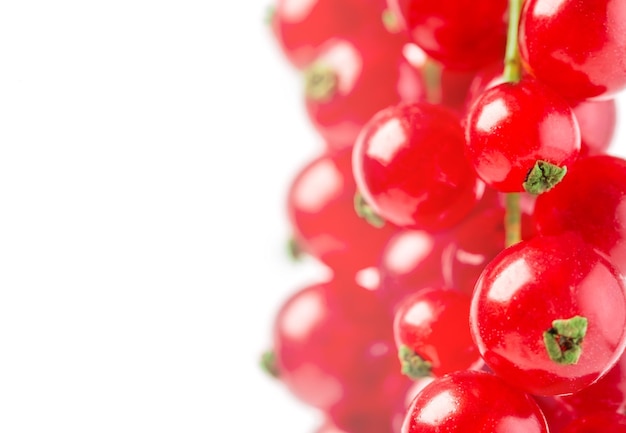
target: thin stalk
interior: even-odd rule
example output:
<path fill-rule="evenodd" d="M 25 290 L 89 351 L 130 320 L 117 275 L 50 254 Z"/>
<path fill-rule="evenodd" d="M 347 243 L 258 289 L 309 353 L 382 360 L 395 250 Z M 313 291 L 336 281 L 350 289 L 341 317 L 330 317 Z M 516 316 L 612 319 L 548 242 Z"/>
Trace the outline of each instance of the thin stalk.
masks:
<path fill-rule="evenodd" d="M 523 0 L 509 0 L 509 19 L 506 50 L 505 53 L 503 79 L 504 77 L 505 82 L 518 82 L 521 77 L 521 71 L 519 55 L 518 40 L 518 35 L 519 25 Z"/>
<path fill-rule="evenodd" d="M 518 42 L 518 35 L 520 18 L 523 2 L 523 0 L 509 0 L 509 19 L 507 41 L 505 54 L 503 78 L 505 82 L 518 82 L 521 77 L 521 71 Z M 505 242 L 507 247 L 521 241 L 521 220 L 520 197 L 520 193 L 507 193 L 506 198 L 505 223 Z"/>
<path fill-rule="evenodd" d="M 505 247 L 511 246 L 521 241 L 521 219 L 520 200 L 519 193 L 507 193 L 506 196 L 505 223 Z"/>

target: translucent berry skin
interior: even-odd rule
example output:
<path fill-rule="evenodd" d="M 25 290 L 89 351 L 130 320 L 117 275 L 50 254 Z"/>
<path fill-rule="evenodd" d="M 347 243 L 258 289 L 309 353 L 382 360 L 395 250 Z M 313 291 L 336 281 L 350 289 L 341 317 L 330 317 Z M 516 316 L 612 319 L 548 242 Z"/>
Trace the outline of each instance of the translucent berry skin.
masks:
<path fill-rule="evenodd" d="M 395 404 L 394 395 L 400 400 L 411 382 L 397 371 L 397 358 L 392 332 L 392 319 L 380 306 L 373 292 L 358 286 L 348 279 L 334 278 L 327 282 L 311 285 L 292 294 L 282 305 L 276 315 L 273 332 L 273 344 L 280 380 L 295 397 L 308 404 L 325 411 L 333 411 L 338 415 L 349 407 L 367 403 L 367 408 L 377 407 L 390 415 Z"/>
<path fill-rule="evenodd" d="M 606 254 L 617 268 L 626 276 L 626 220 L 623 216 L 626 205 L 626 160 L 614 156 L 600 155 L 583 158 L 576 162 L 562 182 L 550 191 L 538 197 L 535 206 L 534 217 L 538 232 L 542 234 L 556 234 L 573 231 L 581 235 L 585 241 Z"/>
<path fill-rule="evenodd" d="M 314 433 L 349 433 L 342 429 L 341 429 L 333 424 L 331 420 L 325 420 L 323 424 L 317 429 L 316 429 Z"/>
<path fill-rule="evenodd" d="M 451 227 L 468 215 L 484 192 L 484 185 L 476 176 L 463 154 L 464 138 L 458 117 L 446 108 L 425 103 L 395 105 L 380 111 L 366 125 L 359 136 L 353 152 L 353 166 L 356 183 L 365 200 L 382 218 L 402 227 L 435 231 Z"/>
<path fill-rule="evenodd" d="M 548 433 L 548 428 L 540 409 L 530 396 L 510 386 L 492 374 L 474 371 L 463 371 L 454 373 L 434 380 L 421 391 L 410 405 L 400 433 L 454 433 L 461 432 L 484 433 L 508 433 L 513 432 L 536 433 Z"/>
<path fill-rule="evenodd" d="M 477 71 L 473 70 L 457 70 L 448 68 L 434 61 L 419 47 L 413 43 L 404 44 L 403 51 L 407 59 L 427 77 L 431 73 L 438 74 L 439 86 L 428 86 L 426 91 L 427 95 L 427 100 L 431 102 L 436 102 L 456 112 L 461 118 L 465 117 L 466 107 L 466 101 L 469 89 L 475 78 Z M 501 60 L 497 63 L 501 65 Z"/>
<path fill-rule="evenodd" d="M 342 428 L 336 425 L 327 413 L 327 418 L 324 422 L 314 433 L 394 433 L 390 422 L 386 414 L 374 414 L 374 418 L 370 415 L 364 413 L 362 419 L 356 414 L 356 420 L 348 421 L 346 427 Z"/>
<path fill-rule="evenodd" d="M 561 431 L 564 433 L 604 433 L 608 432 L 615 433 L 626 433 L 626 415 L 604 411 L 582 417 L 574 421 Z"/>
<path fill-rule="evenodd" d="M 577 392 L 599 379 L 615 365 L 626 345 L 626 294 L 620 274 L 608 261 L 576 235 L 566 234 L 559 236 L 538 236 L 507 248 L 488 264 L 477 283 L 472 300 L 470 321 L 473 337 L 485 362 L 498 376 L 529 393 L 537 395 L 562 395 Z M 553 328 L 555 320 L 567 320 L 578 316 L 587 319 L 586 331 L 580 343 L 581 351 L 579 358 L 572 363 L 560 363 L 550 358 L 544 339 L 545 333 Z M 565 340 L 562 345 L 569 347 Z"/>
<path fill-rule="evenodd" d="M 288 215 L 298 246 L 330 267 L 348 273 L 353 273 L 364 268 L 377 265 L 383 247 L 399 229 L 388 223 L 381 228 L 376 228 L 357 215 L 354 210 L 354 198 L 356 187 L 352 173 L 351 154 L 349 148 L 336 152 L 328 152 L 316 158 L 303 167 L 294 179 L 288 191 L 287 204 Z"/>
<path fill-rule="evenodd" d="M 390 310 L 395 312 L 398 305 L 406 296 L 428 287 L 438 287 L 444 285 L 444 278 L 442 272 L 442 255 L 443 247 L 449 243 L 447 234 L 434 234 L 421 230 L 402 230 L 393 236 L 383 249 L 378 267 L 380 275 L 380 286 L 377 292 L 382 301 Z"/>
<path fill-rule="evenodd" d="M 569 167 L 576 159 L 580 150 L 580 131 L 573 112 L 568 103 L 544 86 L 534 80 L 526 78 L 518 83 L 504 83 L 488 89 L 478 98 L 469 111 L 465 127 L 467 143 L 466 148 L 466 155 L 480 177 L 486 184 L 502 192 L 524 192 L 524 182 L 537 161 L 541 160 L 562 167 Z"/>
<path fill-rule="evenodd" d="M 472 365 L 480 363 L 480 356 L 473 342 L 469 327 L 469 314 L 471 299 L 470 295 L 457 291 L 444 288 L 429 288 L 420 291 L 404 299 L 395 315 L 393 327 L 395 341 L 398 348 L 404 346 L 411 350 L 423 360 L 429 363 L 429 373 L 434 376 L 442 376 L 451 372 L 469 369 Z"/>
<path fill-rule="evenodd" d="M 562 399 L 562 397 L 546 396 L 532 396 L 541 409 L 545 417 L 550 433 L 562 433 L 563 428 L 572 422 L 577 417 L 577 413 L 566 403 Z"/>
<path fill-rule="evenodd" d="M 505 210 L 501 207 L 496 207 L 474 214 L 455 228 L 454 233 L 450 237 L 450 242 L 445 247 L 442 254 L 442 267 L 445 284 L 470 295 L 473 293 L 476 282 L 486 265 L 500 252 L 505 244 Z M 531 239 L 535 233 L 530 215 L 522 212 L 522 239 Z"/>
<path fill-rule="evenodd" d="M 617 108 L 614 98 L 602 101 L 583 101 L 571 106 L 580 129 L 581 141 L 580 157 L 601 154 L 605 154 L 610 145 L 615 132 L 617 117 Z M 466 101 L 467 110 L 486 89 L 494 87 L 504 82 L 503 75 L 503 65 L 501 61 L 482 69 L 476 75 L 469 88 Z"/>
<path fill-rule="evenodd" d="M 506 22 L 507 0 L 444 0 L 440 1 L 420 0 L 388 0 L 388 6 L 400 17 L 412 40 L 430 56 L 449 68 L 463 70 L 475 70 L 491 62 L 502 58 L 506 42 Z"/>
<path fill-rule="evenodd" d="M 626 354 L 623 354 L 620 358 L 615 366 L 604 376 L 599 380 L 582 390 L 572 395 L 559 397 L 563 402 L 568 405 L 577 413 L 581 415 L 604 410 L 622 413 L 626 412 Z"/>
<path fill-rule="evenodd" d="M 371 37 L 374 33 L 376 38 L 395 38 L 385 31 L 381 17 L 385 7 L 385 0 L 277 0 L 272 17 L 271 25 L 278 44 L 287 58 L 295 67 L 300 68 L 306 67 L 315 57 L 320 47 L 329 40 L 336 37 Z"/>
<path fill-rule="evenodd" d="M 581 139 L 581 148 L 580 157 L 605 154 L 609 148 L 614 135 L 617 121 L 617 107 L 614 99 L 602 101 L 584 101 L 574 106 L 573 111 L 580 127 Z"/>
<path fill-rule="evenodd" d="M 336 148 L 353 147 L 357 137 L 363 127 L 376 112 L 389 106 L 402 102 L 415 102 L 424 99 L 424 85 L 421 73 L 411 65 L 403 54 L 400 46 L 385 44 L 380 41 L 363 47 L 360 41 L 348 38 L 335 38 L 322 46 L 311 66 L 326 68 L 334 77 L 336 85 L 323 96 L 305 90 L 305 105 L 308 116 L 312 124 L 325 140 Z"/>
<path fill-rule="evenodd" d="M 383 391 L 378 395 L 364 395 L 360 398 L 353 396 L 347 398 L 326 412 L 333 424 L 349 433 L 357 432 L 360 433 L 392 433 L 393 418 L 396 412 L 386 404 L 381 406 L 380 404 L 386 396 L 388 398 L 387 403 L 398 399 L 399 395 L 394 395 Z"/>
<path fill-rule="evenodd" d="M 576 0 L 564 0 L 556 2 L 551 0 L 530 0 L 525 3 L 520 24 L 520 54 L 527 70 L 539 80 L 573 103 L 589 98 L 608 97 L 626 87 L 626 29 L 623 23 L 626 12 L 626 3 L 622 0 L 604 0 L 598 1 Z"/>

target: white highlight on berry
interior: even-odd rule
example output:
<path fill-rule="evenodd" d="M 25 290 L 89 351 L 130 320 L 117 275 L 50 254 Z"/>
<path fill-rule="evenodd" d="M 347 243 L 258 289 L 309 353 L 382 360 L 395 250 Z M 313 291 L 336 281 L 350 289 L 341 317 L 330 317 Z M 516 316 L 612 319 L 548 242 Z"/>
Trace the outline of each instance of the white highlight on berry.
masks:
<path fill-rule="evenodd" d="M 420 231 L 408 231 L 398 235 L 391 240 L 385 258 L 385 266 L 394 272 L 404 274 L 412 270 L 415 266 L 426 258 L 431 253 L 435 243 L 427 233 Z"/>
<path fill-rule="evenodd" d="M 300 179 L 294 192 L 294 200 L 300 208 L 308 212 L 315 213 L 320 212 L 326 205 L 331 200 L 339 195 L 343 184 L 343 177 L 334 164 L 329 160 L 319 162 L 308 170 L 307 175 Z M 338 185 L 335 187 L 331 186 Z"/>
<path fill-rule="evenodd" d="M 542 1 L 537 1 L 534 8 L 532 12 L 534 16 L 539 17 L 548 17 L 553 15 L 562 7 L 566 0 L 546 0 Z"/>
<path fill-rule="evenodd" d="M 482 109 L 476 125 L 477 129 L 485 132 L 489 132 L 497 128 L 502 121 L 510 116 L 509 110 L 505 104 L 501 99 L 497 99 L 485 105 Z"/>
<path fill-rule="evenodd" d="M 494 280 L 488 293 L 488 298 L 495 301 L 502 302 L 508 302 L 512 295 L 512 290 L 523 286 L 535 278 L 525 259 L 521 258 L 507 265 L 506 272 L 499 274 Z"/>
<path fill-rule="evenodd" d="M 398 119 L 390 119 L 379 128 L 370 139 L 370 146 L 368 150 L 368 155 L 384 164 L 389 163 L 400 148 L 402 148 L 406 142 L 407 137 L 402 122 Z"/>
<path fill-rule="evenodd" d="M 313 292 L 309 292 L 301 295 L 290 305 L 283 317 L 284 325 L 281 327 L 290 338 L 298 339 L 307 335 L 311 327 L 315 325 L 325 309 L 324 299 L 317 293 Z"/>
<path fill-rule="evenodd" d="M 449 391 L 445 391 L 428 401 L 419 413 L 418 420 L 423 423 L 434 426 L 438 426 L 445 420 L 456 412 L 458 406 L 458 402 L 453 393 Z"/>

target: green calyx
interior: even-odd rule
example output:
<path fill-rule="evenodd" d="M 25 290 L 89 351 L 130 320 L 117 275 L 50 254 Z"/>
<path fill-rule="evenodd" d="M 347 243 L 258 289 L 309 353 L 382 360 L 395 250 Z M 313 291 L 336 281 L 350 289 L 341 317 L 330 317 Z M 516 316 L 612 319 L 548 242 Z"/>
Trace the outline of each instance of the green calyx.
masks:
<path fill-rule="evenodd" d="M 414 380 L 431 375 L 432 364 L 421 357 L 406 345 L 400 345 L 398 352 L 398 356 L 401 363 L 401 372 L 413 380 Z"/>
<path fill-rule="evenodd" d="M 529 172 L 523 185 L 525 191 L 531 194 L 538 195 L 543 193 L 551 189 L 563 179 L 567 171 L 567 167 L 560 167 L 545 161 L 538 160 Z"/>
<path fill-rule="evenodd" d="M 303 257 L 304 253 L 294 236 L 291 236 L 287 242 L 287 254 L 291 261 L 296 262 L 300 261 Z"/>
<path fill-rule="evenodd" d="M 381 228 L 385 225 L 385 221 L 378 215 L 375 212 L 369 204 L 367 204 L 365 200 L 361 194 L 357 191 L 354 197 L 354 208 L 357 215 L 367 221 L 371 225 L 377 228 Z"/>
<path fill-rule="evenodd" d="M 274 378 L 279 378 L 279 371 L 277 365 L 275 352 L 273 350 L 269 350 L 264 352 L 261 356 L 260 361 L 260 365 L 263 370 L 270 376 Z"/>
<path fill-rule="evenodd" d="M 553 320 L 551 328 L 544 332 L 543 338 L 546 349 L 551 360 L 559 364 L 568 365 L 576 364 L 582 354 L 582 343 L 587 331 L 588 321 L 585 317 L 579 316 L 575 316 L 568 319 Z"/>
<path fill-rule="evenodd" d="M 304 70 L 305 94 L 308 99 L 319 102 L 326 102 L 330 100 L 336 92 L 338 84 L 337 76 L 333 68 L 317 61 Z"/>
<path fill-rule="evenodd" d="M 395 34 L 399 33 L 402 29 L 398 18 L 394 12 L 389 9 L 385 9 L 382 14 L 382 21 L 385 28 L 389 33 Z"/>
<path fill-rule="evenodd" d="M 274 19 L 276 15 L 276 7 L 272 5 L 267 7 L 265 13 L 264 22 L 267 26 L 271 27 L 273 23 Z"/>

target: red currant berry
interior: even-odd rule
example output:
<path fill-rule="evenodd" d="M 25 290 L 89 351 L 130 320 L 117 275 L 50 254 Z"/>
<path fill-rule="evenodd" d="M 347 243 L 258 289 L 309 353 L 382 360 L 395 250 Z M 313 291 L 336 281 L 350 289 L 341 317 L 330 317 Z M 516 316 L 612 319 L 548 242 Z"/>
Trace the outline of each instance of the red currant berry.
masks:
<path fill-rule="evenodd" d="M 605 433 L 609 432 L 614 433 L 626 433 L 626 416 L 622 414 L 609 412 L 599 412 L 585 416 L 574 421 L 565 428 L 561 433 Z"/>
<path fill-rule="evenodd" d="M 485 361 L 494 372 L 508 382 L 530 393 L 538 395 L 562 395 L 580 391 L 607 373 L 619 359 L 626 345 L 626 293 L 619 272 L 601 255 L 576 235 L 566 234 L 559 236 L 538 236 L 507 248 L 488 264 L 477 283 L 473 297 L 470 318 L 473 337 Z"/>
<path fill-rule="evenodd" d="M 439 376 L 455 371 L 464 370 L 481 363 L 479 354 L 469 330 L 469 314 L 471 299 L 469 295 L 458 291 L 441 288 L 433 288 L 420 291 L 404 299 L 395 315 L 393 328 L 395 340 L 401 364 L 402 373 L 413 379 L 428 375 Z"/>
<path fill-rule="evenodd" d="M 436 287 L 444 285 L 441 262 L 442 258 L 442 248 L 449 242 L 446 234 L 439 234 L 435 235 L 425 231 L 417 230 L 404 230 L 394 235 L 382 251 L 381 260 L 379 264 L 380 280 L 380 286 L 378 292 L 382 302 L 389 307 L 390 311 L 394 311 L 399 303 L 407 296 L 423 288 L 430 287 Z"/>
<path fill-rule="evenodd" d="M 271 19 L 271 24 L 278 43 L 287 58 L 294 66 L 301 68 L 305 67 L 313 61 L 317 52 L 322 45 L 331 39 L 337 37 L 375 37 L 387 41 L 400 38 L 387 33 L 383 26 L 382 15 L 386 6 L 384 0 L 277 0 Z"/>
<path fill-rule="evenodd" d="M 470 85 L 465 102 L 466 111 L 468 111 L 477 99 L 487 90 L 505 82 L 503 74 L 504 70 L 503 62 L 499 61 L 490 64 L 480 69 L 476 74 Z"/>
<path fill-rule="evenodd" d="M 577 416 L 575 411 L 559 397 L 549 396 L 533 396 L 533 398 L 539 406 L 545 417 L 550 433 L 562 433 L 563 428 L 573 421 Z"/>
<path fill-rule="evenodd" d="M 620 358 L 615 366 L 601 379 L 582 390 L 572 395 L 559 397 L 579 414 L 584 414 L 591 413 L 603 410 L 609 410 L 622 413 L 626 412 L 626 352 Z"/>
<path fill-rule="evenodd" d="M 450 242 L 444 249 L 442 255 L 442 268 L 446 285 L 472 295 L 475 284 L 484 268 L 502 249 L 505 242 L 505 210 L 501 207 L 485 209 L 479 213 L 474 213 L 472 217 L 464 221 L 454 230 L 454 234 L 450 238 Z M 523 213 L 521 226 L 523 230 L 522 239 L 530 239 L 535 235 L 530 215 Z"/>
<path fill-rule="evenodd" d="M 476 371 L 461 371 L 436 379 L 425 387 L 412 402 L 408 410 L 402 429 L 402 433 L 451 433 L 455 432 L 498 433 L 520 432 L 529 433 L 547 433 L 548 429 L 543 415 L 536 403 L 530 396 L 510 386 L 494 375 Z"/>
<path fill-rule="evenodd" d="M 622 0 L 599 0 L 595 1 L 581 0 L 528 0 L 525 4 L 520 23 L 520 54 L 525 65 L 531 74 L 570 101 L 575 102 L 594 97 L 608 97 L 626 87 L 626 28 L 623 24 L 626 13 L 626 3 Z"/>
<path fill-rule="evenodd" d="M 377 396 L 365 395 L 360 399 L 353 396 L 344 400 L 327 411 L 327 415 L 334 425 L 349 433 L 392 433 L 393 418 L 396 412 L 386 405 L 379 405 L 382 400 L 380 395 Z M 399 394 L 387 395 L 393 401 L 398 401 L 399 406 Z"/>
<path fill-rule="evenodd" d="M 351 433 L 341 429 L 335 425 L 328 419 L 324 421 L 324 422 L 316 431 L 315 429 L 315 433 Z"/>
<path fill-rule="evenodd" d="M 562 179 L 567 169 L 577 158 L 580 148 L 580 134 L 578 125 L 571 109 L 565 101 L 545 87 L 532 79 L 524 79 L 518 83 L 504 83 L 486 90 L 471 107 L 466 123 L 466 155 L 480 177 L 488 185 L 502 192 L 520 192 L 525 190 L 534 194 L 539 194 L 551 188 Z"/>
<path fill-rule="evenodd" d="M 359 136 L 353 154 L 353 167 L 357 186 L 366 201 L 382 218 L 400 226 L 418 229 L 441 230 L 453 226 L 470 213 L 484 191 L 484 184 L 478 180 L 463 154 L 464 139 L 458 116 L 443 107 L 425 103 L 393 105 L 377 113 L 366 125 Z"/>
<path fill-rule="evenodd" d="M 615 100 L 610 99 L 605 101 L 584 101 L 573 107 L 574 113 L 580 127 L 581 139 L 581 157 L 605 154 L 611 143 L 615 130 L 617 118 L 617 112 Z"/>
<path fill-rule="evenodd" d="M 403 47 L 403 51 L 409 62 L 422 72 L 425 84 L 425 98 L 430 102 L 439 104 L 451 109 L 461 117 L 465 117 L 467 95 L 476 75 L 476 71 L 461 71 L 448 68 L 430 58 L 423 50 L 413 43 L 408 43 Z"/>
<path fill-rule="evenodd" d="M 507 0 L 445 0 L 436 2 L 425 0 L 388 0 L 389 7 L 400 17 L 412 40 L 430 56 L 451 69 L 464 69 L 475 70 L 502 57 L 505 48 L 507 28 L 506 21 Z"/>
<path fill-rule="evenodd" d="M 289 219 L 293 228 L 296 242 L 300 248 L 334 269 L 347 273 L 354 272 L 364 268 L 376 265 L 384 245 L 397 232 L 397 228 L 388 223 L 379 229 L 356 215 L 354 208 L 354 198 L 356 187 L 352 173 L 351 156 L 350 148 L 338 152 L 327 153 L 313 160 L 298 173 L 289 190 L 287 203 Z"/>
<path fill-rule="evenodd" d="M 295 293 L 286 300 L 279 310 L 275 319 L 273 345 L 279 378 L 296 397 L 308 404 L 323 410 L 347 411 L 347 407 L 361 406 L 374 407 L 378 406 L 389 414 L 396 403 L 390 396 L 396 396 L 401 399 L 410 382 L 398 372 L 392 329 L 392 320 L 387 311 L 382 309 L 374 293 L 356 285 L 352 280 L 335 278 L 329 282 L 312 285 Z"/>
<path fill-rule="evenodd" d="M 402 102 L 413 102 L 423 99 L 424 87 L 420 72 L 413 67 L 404 56 L 400 47 L 389 46 L 376 41 L 362 47 L 355 40 L 335 38 L 321 47 L 318 55 L 305 71 L 305 99 L 308 116 L 316 129 L 330 144 L 336 147 L 352 147 L 361 129 L 374 114 L 385 107 Z"/>
<path fill-rule="evenodd" d="M 574 164 L 562 183 L 551 191 L 538 197 L 536 202 L 534 216 L 539 234 L 557 234 L 569 231 L 573 231 L 581 235 L 586 242 L 608 255 L 615 266 L 626 276 L 626 220 L 623 213 L 626 208 L 626 160 L 611 156 L 603 155 L 582 158 Z"/>

